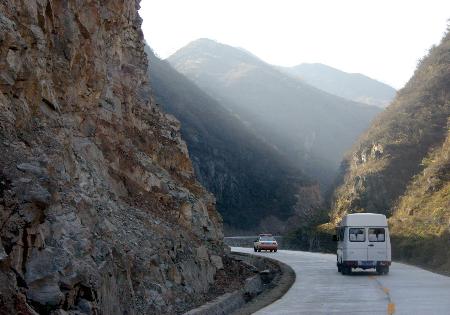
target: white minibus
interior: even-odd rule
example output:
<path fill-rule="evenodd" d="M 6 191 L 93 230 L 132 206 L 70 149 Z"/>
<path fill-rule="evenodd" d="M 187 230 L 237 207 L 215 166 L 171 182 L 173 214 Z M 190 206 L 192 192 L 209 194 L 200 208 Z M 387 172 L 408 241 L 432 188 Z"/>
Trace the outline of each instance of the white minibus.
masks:
<path fill-rule="evenodd" d="M 337 234 L 332 237 L 337 242 L 337 265 L 338 271 L 344 275 L 352 273 L 352 268 L 371 269 L 376 269 L 378 274 L 388 274 L 391 263 L 391 247 L 388 226 L 386 216 L 381 214 L 367 213 L 360 213 L 356 214 L 349 214 L 344 217 L 336 229 Z"/>

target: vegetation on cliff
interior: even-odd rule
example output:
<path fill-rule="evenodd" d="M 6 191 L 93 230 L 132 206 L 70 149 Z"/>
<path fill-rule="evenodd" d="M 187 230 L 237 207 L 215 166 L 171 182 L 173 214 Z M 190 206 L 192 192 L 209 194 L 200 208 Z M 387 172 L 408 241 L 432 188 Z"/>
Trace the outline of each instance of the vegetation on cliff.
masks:
<path fill-rule="evenodd" d="M 413 77 L 403 89 L 399 91 L 398 95 L 394 101 L 384 112 L 377 116 L 371 127 L 365 132 L 345 159 L 342 165 L 342 175 L 335 194 L 333 218 L 340 218 L 344 213 L 363 211 L 384 213 L 390 215 L 394 209 L 396 200 L 404 194 L 413 177 L 423 171 L 424 167 L 423 160 L 432 149 L 443 145 L 447 132 L 447 123 L 450 113 L 449 92 L 450 72 L 447 67 L 450 61 L 449 35 L 446 35 L 441 44 L 431 49 L 429 55 L 422 60 Z"/>
<path fill-rule="evenodd" d="M 396 258 L 431 267 L 441 271 L 450 272 L 449 242 L 450 216 L 449 122 L 450 112 L 450 34 L 447 33 L 439 45 L 431 48 L 429 54 L 421 60 L 412 78 L 398 94 L 393 103 L 375 119 L 374 123 L 355 145 L 352 151 L 346 157 L 343 163 L 341 176 L 334 196 L 331 222 L 336 223 L 345 213 L 360 212 L 373 212 L 384 213 L 391 217 L 390 221 L 394 242 L 394 254 Z"/>
<path fill-rule="evenodd" d="M 390 221 L 391 229 L 394 236 L 394 253 L 397 258 L 432 268 L 450 275 L 450 155 L 450 121 L 446 140 L 442 146 L 434 149 L 423 161 L 423 171 L 414 177 L 404 195 L 400 197 Z"/>

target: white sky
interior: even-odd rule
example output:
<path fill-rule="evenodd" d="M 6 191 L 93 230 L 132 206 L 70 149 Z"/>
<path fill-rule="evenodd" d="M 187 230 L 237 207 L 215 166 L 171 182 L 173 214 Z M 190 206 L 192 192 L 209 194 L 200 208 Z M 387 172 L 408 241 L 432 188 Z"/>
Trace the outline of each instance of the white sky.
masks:
<path fill-rule="evenodd" d="M 426 54 L 431 45 L 439 43 L 446 29 L 447 21 L 450 17 L 450 0 L 283 0 L 142 0 L 140 13 L 143 20 L 143 32 L 148 43 L 160 57 L 165 58 L 191 41 L 200 38 L 210 38 L 225 44 L 244 48 L 269 63 L 284 66 L 291 66 L 305 62 L 320 62 L 348 72 L 359 72 L 389 84 L 396 88 L 401 88 L 413 74 L 418 60 Z"/>

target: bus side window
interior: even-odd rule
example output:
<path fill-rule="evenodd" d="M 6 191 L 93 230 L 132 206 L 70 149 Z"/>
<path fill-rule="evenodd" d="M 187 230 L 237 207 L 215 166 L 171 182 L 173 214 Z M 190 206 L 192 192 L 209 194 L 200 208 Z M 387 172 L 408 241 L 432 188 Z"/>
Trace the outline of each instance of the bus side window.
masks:
<path fill-rule="evenodd" d="M 339 239 L 340 241 L 344 241 L 345 229 L 345 227 L 341 227 L 339 230 Z"/>

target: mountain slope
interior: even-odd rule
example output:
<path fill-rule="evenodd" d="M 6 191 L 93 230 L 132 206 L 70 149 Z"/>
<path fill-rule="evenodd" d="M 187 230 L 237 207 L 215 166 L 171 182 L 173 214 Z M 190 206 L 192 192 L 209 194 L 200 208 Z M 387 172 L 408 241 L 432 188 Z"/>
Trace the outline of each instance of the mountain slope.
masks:
<path fill-rule="evenodd" d="M 285 221 L 295 213 L 297 200 L 305 200 L 307 194 L 304 190 L 313 184 L 300 171 L 291 165 L 281 154 L 258 138 L 238 119 L 216 101 L 198 88 L 195 84 L 172 68 L 168 63 L 157 58 L 149 48 L 147 51 L 150 67 L 149 75 L 156 100 L 164 110 L 178 118 L 181 123 L 181 133 L 186 141 L 198 180 L 210 190 L 217 197 L 217 207 L 224 219 L 227 229 L 244 230 L 248 231 L 255 230 L 270 216 L 277 219 L 267 227 L 270 231 L 280 232 L 286 227 L 274 223 Z M 303 208 L 312 205 L 301 204 Z"/>
<path fill-rule="evenodd" d="M 168 60 L 176 69 L 198 84 L 201 88 L 216 99 L 266 141 L 288 156 L 290 160 L 300 166 L 309 175 L 319 180 L 322 184 L 327 185 L 333 180 L 335 172 L 344 153 L 356 139 L 379 109 L 349 101 L 323 92 L 279 71 L 245 51 L 205 39 L 201 39 L 191 43 L 174 54 Z"/>
<path fill-rule="evenodd" d="M 317 63 L 310 64 L 306 63 L 291 67 L 281 67 L 283 71 L 300 78 L 310 85 L 334 95 L 358 102 L 364 103 L 384 108 L 392 101 L 396 93 L 395 89 L 388 85 L 358 73 L 347 73 L 329 66 Z"/>
<path fill-rule="evenodd" d="M 184 313 L 190 305 L 201 300 L 213 283 L 224 253 L 221 219 L 214 207 L 214 198 L 196 181 L 185 143 L 181 140 L 178 122 L 160 111 L 152 100 L 147 75 L 147 66 L 137 0 L 85 1 L 81 0 L 53 1 L 0 1 L 0 308 L 0 314 L 171 314 Z"/>
<path fill-rule="evenodd" d="M 414 75 L 404 89 L 400 90 L 396 98 L 388 108 L 378 116 L 370 128 L 361 138 L 344 160 L 341 181 L 335 192 L 332 221 L 335 222 L 346 213 L 363 211 L 384 213 L 392 216 L 390 220 L 396 248 L 394 254 L 400 258 L 450 272 L 450 257 L 448 257 L 449 205 L 449 151 L 450 83 L 450 37 L 447 32 L 440 45 L 431 49 L 428 55 L 420 63 Z"/>
<path fill-rule="evenodd" d="M 445 273 L 450 274 L 450 187 L 450 120 L 449 122 L 449 131 L 445 142 L 441 147 L 434 150 L 423 160 L 424 170 L 413 179 L 404 195 L 399 198 L 394 214 L 390 220 L 391 232 L 394 236 L 394 249 L 396 257 L 421 265 L 429 267 Z"/>

